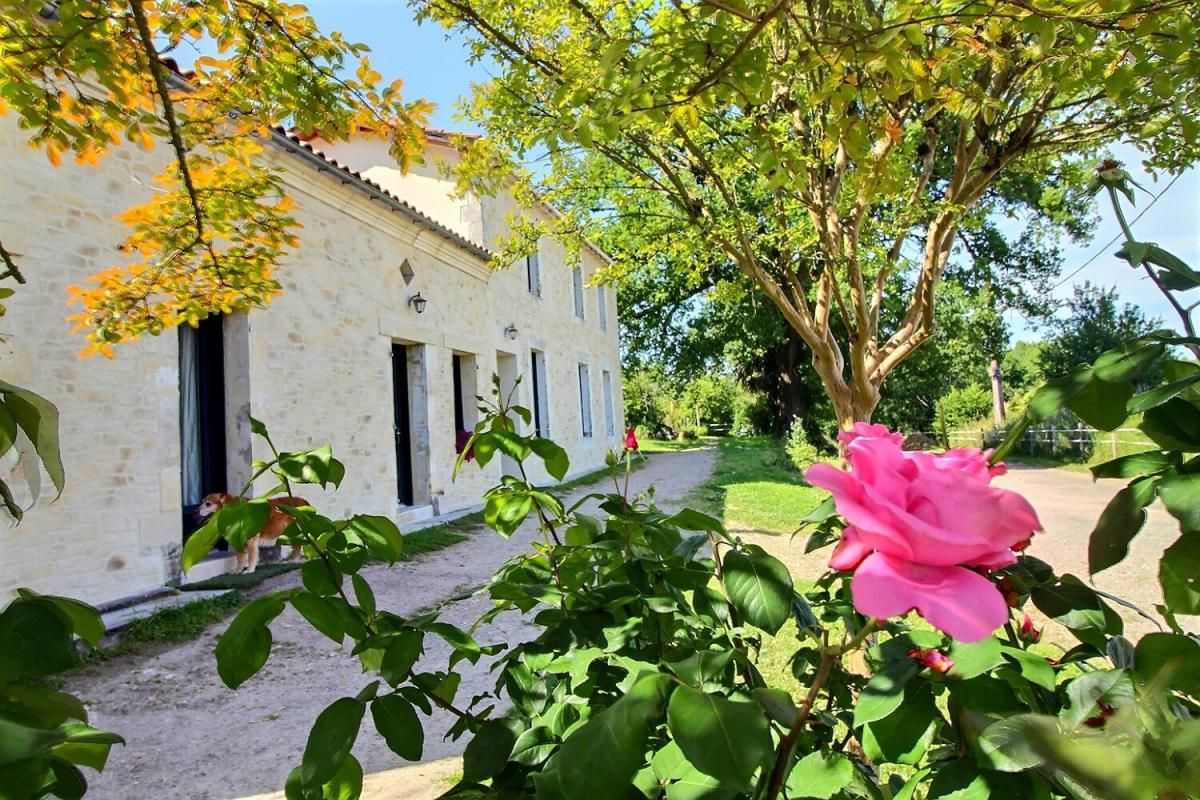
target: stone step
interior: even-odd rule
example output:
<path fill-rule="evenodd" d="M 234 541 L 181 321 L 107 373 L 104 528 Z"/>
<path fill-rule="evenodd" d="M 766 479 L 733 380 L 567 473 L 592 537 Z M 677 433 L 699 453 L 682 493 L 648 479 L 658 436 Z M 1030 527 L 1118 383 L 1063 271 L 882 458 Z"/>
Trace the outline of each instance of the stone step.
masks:
<path fill-rule="evenodd" d="M 139 619 L 143 619 L 162 609 L 178 607 L 204 600 L 211 599 L 229 594 L 232 590 L 208 590 L 187 592 L 168 593 L 103 612 L 101 618 L 107 633 L 120 629 Z"/>
<path fill-rule="evenodd" d="M 397 515 L 396 522 L 402 529 L 411 526 L 416 526 L 433 518 L 434 513 L 432 505 L 423 505 L 421 506 L 402 506 Z"/>

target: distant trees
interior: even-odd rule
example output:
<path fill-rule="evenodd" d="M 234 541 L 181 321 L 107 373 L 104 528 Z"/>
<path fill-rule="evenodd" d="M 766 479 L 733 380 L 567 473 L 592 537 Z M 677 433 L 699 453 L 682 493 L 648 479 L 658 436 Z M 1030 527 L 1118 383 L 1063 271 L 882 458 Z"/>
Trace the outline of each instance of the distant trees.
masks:
<path fill-rule="evenodd" d="M 1119 302 L 1115 288 L 1105 288 L 1087 282 L 1075 287 L 1073 295 L 1066 305 L 1068 314 L 1053 324 L 1054 334 L 1041 354 L 1040 363 L 1044 374 L 1051 377 L 1063 375 L 1080 364 L 1091 363 L 1102 353 L 1117 346 L 1124 341 L 1152 331 L 1161 326 L 1161 320 L 1147 317 L 1133 305 Z"/>

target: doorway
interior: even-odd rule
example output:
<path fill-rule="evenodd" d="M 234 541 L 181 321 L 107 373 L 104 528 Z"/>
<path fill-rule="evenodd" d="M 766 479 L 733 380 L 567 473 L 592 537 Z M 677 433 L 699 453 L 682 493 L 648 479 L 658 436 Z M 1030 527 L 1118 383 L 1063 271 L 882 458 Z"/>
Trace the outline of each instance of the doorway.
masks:
<path fill-rule="evenodd" d="M 394 429 L 397 471 L 397 497 L 401 505 L 412 506 L 415 502 L 413 472 L 413 451 L 412 416 L 410 411 L 409 348 L 406 344 L 393 343 L 391 352 L 394 400 Z"/>
<path fill-rule="evenodd" d="M 228 491 L 227 476 L 225 397 L 224 316 L 216 315 L 203 319 L 196 328 L 186 324 L 179 327 L 179 369 L 183 537 L 185 541 L 200 525 L 196 512 L 204 497 L 211 493 Z M 219 549 L 227 549 L 223 541 Z"/>

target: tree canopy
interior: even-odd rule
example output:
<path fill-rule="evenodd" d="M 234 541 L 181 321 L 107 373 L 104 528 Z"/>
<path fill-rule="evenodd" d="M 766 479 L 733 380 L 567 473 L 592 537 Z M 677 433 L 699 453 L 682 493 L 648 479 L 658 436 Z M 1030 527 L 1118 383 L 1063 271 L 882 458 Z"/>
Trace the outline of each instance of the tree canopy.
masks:
<path fill-rule="evenodd" d="M 1006 170 L 1066 151 L 1090 152 L 1122 136 L 1146 149 L 1155 165 L 1174 169 L 1197 156 L 1196 23 L 1191 2 L 978 2 L 820 2 L 717 0 L 655 4 L 593 0 L 415 0 L 422 16 L 467 32 L 475 59 L 498 62 L 498 75 L 478 92 L 467 111 L 489 134 L 472 146 L 460 172 L 464 185 L 486 190 L 513 179 L 526 197 L 540 196 L 567 211 L 552 227 L 562 237 L 584 236 L 609 217 L 660 226 L 657 246 L 694 258 L 694 270 L 707 270 L 717 254 L 737 265 L 811 349 L 814 366 L 844 425 L 872 415 L 884 378 L 933 334 L 935 295 L 964 220 Z M 892 275 L 911 274 L 900 319 L 885 326 L 883 310 Z M 527 250 L 545 226 L 518 226 L 501 261 Z M 597 161 L 619 178 L 606 186 L 602 205 L 593 202 Z M 506 164 L 530 153 L 545 161 L 513 172 Z"/>
<path fill-rule="evenodd" d="M 130 232 L 120 248 L 126 258 L 69 290 L 81 308 L 73 318 L 87 333 L 91 350 L 111 355 L 112 344 L 216 313 L 265 304 L 280 290 L 274 271 L 287 249 L 298 245 L 298 225 L 276 169 L 257 159 L 271 126 L 286 122 L 336 140 L 354 134 L 386 137 L 401 166 L 421 157 L 421 127 L 432 106 L 422 101 L 404 102 L 400 80 L 385 84 L 367 60 L 365 46 L 346 41 L 339 33 L 322 34 L 302 6 L 274 0 L 61 0 L 0 0 L 0 114 L 14 113 L 30 140 L 56 167 L 68 153 L 79 163 L 95 164 L 115 146 L 127 141 L 148 149 L 166 141 L 174 158 L 154 179 L 146 201 L 121 215 Z M 4 249 L 0 229 L 0 252 L 6 276 L 24 281 L 19 255 Z"/>

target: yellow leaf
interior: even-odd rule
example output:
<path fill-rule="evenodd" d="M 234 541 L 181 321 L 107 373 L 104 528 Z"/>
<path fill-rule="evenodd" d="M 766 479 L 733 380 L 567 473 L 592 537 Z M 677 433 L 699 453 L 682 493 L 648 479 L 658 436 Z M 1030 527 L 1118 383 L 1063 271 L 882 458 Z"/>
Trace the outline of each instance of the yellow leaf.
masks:
<path fill-rule="evenodd" d="M 46 148 L 46 153 L 49 160 L 53 166 L 57 168 L 61 165 L 61 157 L 59 149 L 54 144 L 49 144 Z"/>

